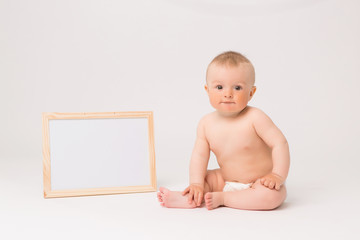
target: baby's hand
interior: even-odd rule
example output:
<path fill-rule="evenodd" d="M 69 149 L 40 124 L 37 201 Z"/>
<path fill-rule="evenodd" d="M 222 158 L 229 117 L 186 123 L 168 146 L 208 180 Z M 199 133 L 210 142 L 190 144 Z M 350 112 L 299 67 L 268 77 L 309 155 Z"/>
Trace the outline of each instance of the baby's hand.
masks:
<path fill-rule="evenodd" d="M 203 198 L 203 194 L 204 190 L 203 186 L 200 185 L 202 184 L 191 184 L 190 186 L 185 189 L 182 193 L 182 195 L 184 195 L 188 194 L 188 203 L 191 204 L 193 200 L 197 206 L 200 206 L 202 202 Z"/>
<path fill-rule="evenodd" d="M 260 179 L 261 184 L 269 188 L 269 189 L 273 189 L 280 190 L 280 188 L 284 181 L 282 177 L 274 173 L 271 173 L 267 175 Z"/>

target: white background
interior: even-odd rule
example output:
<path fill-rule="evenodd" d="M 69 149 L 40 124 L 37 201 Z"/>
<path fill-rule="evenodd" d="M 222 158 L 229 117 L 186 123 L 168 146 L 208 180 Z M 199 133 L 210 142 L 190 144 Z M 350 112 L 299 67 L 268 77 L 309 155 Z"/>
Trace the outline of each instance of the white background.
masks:
<path fill-rule="evenodd" d="M 355 229 L 360 211 L 359 170 L 360 165 L 358 152 L 360 129 L 359 96 L 360 82 L 360 2 L 355 0 L 306 0 L 256 0 L 210 0 L 155 0 L 151 1 L 79 0 L 32 0 L 0 0 L 0 237 L 7 235 L 7 239 L 19 239 L 33 236 L 39 239 L 73 237 L 148 239 L 238 238 L 317 239 L 356 239 L 360 233 Z M 281 208 L 270 212 L 253 212 L 222 208 L 210 212 L 205 209 L 185 210 L 160 208 L 154 193 L 55 199 L 42 199 L 41 112 L 154 111 L 155 141 L 158 185 L 181 191 L 187 185 L 188 167 L 198 120 L 212 109 L 203 88 L 207 64 L 218 54 L 227 50 L 234 50 L 245 54 L 255 65 L 257 91 L 250 105 L 259 107 L 269 115 L 287 137 L 291 150 L 291 171 L 287 182 L 289 197 Z M 213 158 L 209 167 L 217 167 Z"/>

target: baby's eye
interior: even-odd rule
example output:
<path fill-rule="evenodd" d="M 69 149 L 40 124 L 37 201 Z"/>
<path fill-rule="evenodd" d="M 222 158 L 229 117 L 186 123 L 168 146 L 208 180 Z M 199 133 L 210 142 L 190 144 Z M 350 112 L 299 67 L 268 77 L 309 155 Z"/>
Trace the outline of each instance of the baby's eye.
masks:
<path fill-rule="evenodd" d="M 224 88 L 220 85 L 218 85 L 215 87 L 219 90 L 223 89 Z"/>
<path fill-rule="evenodd" d="M 242 89 L 241 86 L 235 86 L 235 90 L 241 90 Z"/>

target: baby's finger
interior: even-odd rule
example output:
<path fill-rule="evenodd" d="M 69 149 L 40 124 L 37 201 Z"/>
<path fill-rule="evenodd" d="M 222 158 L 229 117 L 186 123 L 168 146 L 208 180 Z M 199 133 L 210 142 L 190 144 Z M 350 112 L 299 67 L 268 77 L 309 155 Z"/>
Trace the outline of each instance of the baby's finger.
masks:
<path fill-rule="evenodd" d="M 204 193 L 199 193 L 198 195 L 197 202 L 197 206 L 200 206 L 202 202 L 203 194 Z"/>
<path fill-rule="evenodd" d="M 275 186 L 275 182 L 274 181 L 270 181 L 269 186 L 267 186 L 271 189 L 273 189 Z"/>
<path fill-rule="evenodd" d="M 182 193 L 182 195 L 186 195 L 189 191 L 190 187 L 187 187 Z"/>
<path fill-rule="evenodd" d="M 280 190 L 281 186 L 280 182 L 279 184 L 278 182 L 275 187 L 276 190 Z"/>
<path fill-rule="evenodd" d="M 191 189 L 188 195 L 188 203 L 192 203 L 193 198 L 194 194 L 192 190 Z"/>
<path fill-rule="evenodd" d="M 261 178 L 260 181 L 261 184 L 264 184 L 265 180 L 264 178 Z"/>
<path fill-rule="evenodd" d="M 269 183 L 269 180 L 266 178 L 265 177 L 262 184 L 267 187 Z"/>
<path fill-rule="evenodd" d="M 268 187 L 269 183 L 269 180 L 265 179 L 264 183 L 262 184 L 267 187 Z"/>
<path fill-rule="evenodd" d="M 195 204 L 197 204 L 198 194 L 200 193 L 196 192 L 195 192 L 194 196 L 194 200 Z"/>

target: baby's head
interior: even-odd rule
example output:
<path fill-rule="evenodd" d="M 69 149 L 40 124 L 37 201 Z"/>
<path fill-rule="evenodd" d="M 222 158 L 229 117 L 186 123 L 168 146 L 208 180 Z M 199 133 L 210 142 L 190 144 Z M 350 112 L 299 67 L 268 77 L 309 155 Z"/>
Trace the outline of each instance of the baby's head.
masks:
<path fill-rule="evenodd" d="M 232 115 L 240 113 L 246 106 L 256 91 L 256 87 L 254 86 L 255 80 L 255 73 L 254 68 L 250 61 L 244 56 L 239 53 L 230 51 L 221 54 L 214 58 L 208 67 L 206 74 L 206 83 L 205 88 L 209 96 L 211 105 L 221 113 L 228 115 Z"/>

